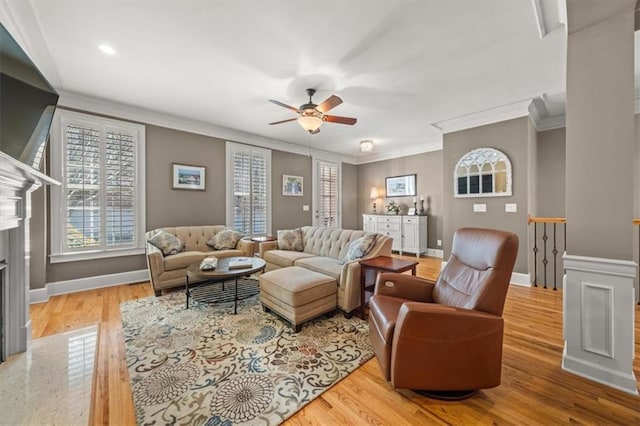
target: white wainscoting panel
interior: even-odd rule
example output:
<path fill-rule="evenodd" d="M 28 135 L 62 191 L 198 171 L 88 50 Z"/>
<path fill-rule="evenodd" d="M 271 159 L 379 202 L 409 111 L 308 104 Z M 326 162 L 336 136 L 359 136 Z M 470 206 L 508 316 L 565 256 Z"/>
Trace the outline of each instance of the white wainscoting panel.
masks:
<path fill-rule="evenodd" d="M 635 295 L 634 281 L 637 271 L 637 266 L 635 262 L 623 260 L 586 257 L 564 254 L 564 265 L 566 272 L 563 291 L 564 327 L 563 333 L 565 341 L 562 364 L 564 370 L 631 394 L 638 395 L 637 383 L 633 370 L 634 349 Z"/>

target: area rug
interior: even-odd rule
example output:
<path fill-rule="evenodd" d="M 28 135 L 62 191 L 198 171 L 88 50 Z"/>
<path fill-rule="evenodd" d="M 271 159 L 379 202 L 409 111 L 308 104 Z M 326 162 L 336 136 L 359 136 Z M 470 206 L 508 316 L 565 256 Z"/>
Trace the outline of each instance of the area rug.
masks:
<path fill-rule="evenodd" d="M 294 333 L 289 325 L 275 315 L 262 312 L 258 294 L 238 302 L 238 313 L 233 315 L 233 302 L 210 304 L 194 303 L 186 310 L 184 292 L 158 297 L 152 297 L 122 303 L 121 307 L 127 362 L 138 424 L 161 424 L 218 425 L 251 424 L 272 425 L 279 424 L 373 356 L 367 323 L 357 318 L 346 319 L 341 313 L 307 322 L 299 333 Z M 241 287 L 257 287 L 257 280 L 242 279 Z M 233 285 L 227 285 L 227 291 L 233 291 Z"/>

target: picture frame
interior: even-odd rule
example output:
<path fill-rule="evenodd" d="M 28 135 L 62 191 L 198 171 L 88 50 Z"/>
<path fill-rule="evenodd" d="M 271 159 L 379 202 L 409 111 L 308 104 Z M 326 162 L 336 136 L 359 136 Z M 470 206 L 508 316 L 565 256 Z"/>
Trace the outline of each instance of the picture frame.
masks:
<path fill-rule="evenodd" d="M 397 197 L 416 196 L 416 174 L 410 174 L 408 175 L 397 176 L 389 177 L 385 178 L 386 197 Z"/>
<path fill-rule="evenodd" d="M 282 196 L 303 196 L 303 176 L 283 175 L 282 180 Z"/>
<path fill-rule="evenodd" d="M 189 165 L 176 163 L 172 163 L 172 189 L 199 190 L 203 191 L 206 190 L 205 185 L 205 177 L 206 167 L 202 166 Z"/>
<path fill-rule="evenodd" d="M 416 208 L 412 207 L 408 209 L 408 211 L 407 215 L 416 215 Z"/>

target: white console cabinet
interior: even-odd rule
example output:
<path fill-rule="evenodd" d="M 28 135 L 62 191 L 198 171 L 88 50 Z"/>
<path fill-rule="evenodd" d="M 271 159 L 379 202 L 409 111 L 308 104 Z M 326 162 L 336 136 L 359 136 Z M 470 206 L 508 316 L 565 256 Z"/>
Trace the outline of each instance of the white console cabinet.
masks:
<path fill-rule="evenodd" d="M 393 239 L 392 250 L 403 254 L 403 252 L 415 253 L 417 257 L 427 252 L 427 216 L 386 215 L 377 215 L 363 214 L 363 229 L 368 232 L 374 232 L 389 236 Z"/>

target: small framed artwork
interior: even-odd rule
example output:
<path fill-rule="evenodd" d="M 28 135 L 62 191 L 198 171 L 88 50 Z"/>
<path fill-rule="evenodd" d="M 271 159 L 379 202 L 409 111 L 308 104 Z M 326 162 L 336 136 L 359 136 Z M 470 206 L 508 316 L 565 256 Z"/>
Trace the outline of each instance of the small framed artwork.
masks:
<path fill-rule="evenodd" d="M 407 215 L 416 215 L 416 208 L 412 207 L 408 209 L 408 211 Z"/>
<path fill-rule="evenodd" d="M 393 197 L 416 196 L 416 174 L 415 174 L 401 176 L 389 177 L 385 178 L 386 188 L 386 197 Z"/>
<path fill-rule="evenodd" d="M 282 196 L 303 196 L 303 177 L 299 176 L 283 175 L 283 183 Z"/>
<path fill-rule="evenodd" d="M 172 188 L 175 189 L 200 190 L 205 191 L 205 174 L 206 168 L 204 167 L 172 163 Z"/>

